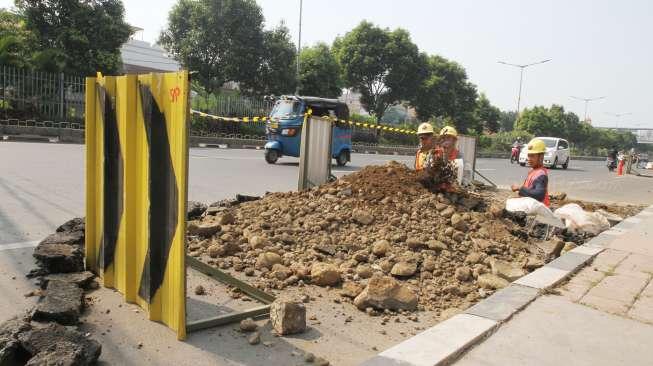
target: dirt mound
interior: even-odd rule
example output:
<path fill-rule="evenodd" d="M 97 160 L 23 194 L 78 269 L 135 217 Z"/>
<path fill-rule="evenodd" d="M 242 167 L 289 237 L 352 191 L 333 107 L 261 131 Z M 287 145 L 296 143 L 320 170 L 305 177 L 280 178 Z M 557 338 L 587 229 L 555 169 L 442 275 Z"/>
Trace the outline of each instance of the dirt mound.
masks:
<path fill-rule="evenodd" d="M 433 193 L 419 184 L 416 172 L 395 161 L 382 166 L 370 166 L 325 185 L 307 191 L 269 194 L 259 200 L 207 211 L 200 220 L 190 222 L 188 227 L 209 229 L 203 231 L 195 230 L 188 238 L 190 255 L 235 274 L 247 276 L 249 282 L 264 290 L 282 290 L 290 286 L 305 286 L 304 291 L 310 294 L 312 286 L 327 286 L 342 293 L 343 300 L 358 304 L 369 303 L 384 311 L 382 304 L 412 303 L 412 294 L 417 296 L 418 309 L 439 311 L 451 308 L 465 308 L 516 278 L 542 265 L 555 256 L 564 245 L 563 237 L 554 237 L 543 245 L 541 238 L 531 237 L 522 226 L 505 217 L 499 203 L 491 198 L 494 193 Z M 369 299 L 370 295 L 388 297 Z M 382 278 L 393 277 L 396 283 Z M 379 283 L 380 288 L 369 288 Z"/>

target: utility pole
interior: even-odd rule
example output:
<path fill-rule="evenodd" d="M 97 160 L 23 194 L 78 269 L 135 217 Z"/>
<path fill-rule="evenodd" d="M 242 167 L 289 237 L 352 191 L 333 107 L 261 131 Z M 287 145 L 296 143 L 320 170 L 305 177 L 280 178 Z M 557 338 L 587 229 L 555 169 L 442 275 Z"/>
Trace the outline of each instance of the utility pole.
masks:
<path fill-rule="evenodd" d="M 587 122 L 588 118 L 587 120 L 588 106 L 589 102 L 597 101 L 598 100 L 605 99 L 606 97 L 607 96 L 603 96 L 594 98 L 583 98 L 574 96 L 570 96 L 571 98 L 583 101 L 585 102 L 584 117 L 583 121 L 586 122 Z"/>
<path fill-rule="evenodd" d="M 295 95 L 299 95 L 300 84 L 300 63 L 301 43 L 302 21 L 303 4 L 303 0 L 300 0 L 299 15 L 299 25 L 298 44 L 297 48 L 296 71 L 296 86 Z"/>
<path fill-rule="evenodd" d="M 606 114 L 613 116 L 617 118 L 616 121 L 615 129 L 616 131 L 619 127 L 619 124 L 622 116 L 629 115 L 633 114 L 630 112 L 618 113 L 614 113 L 606 112 Z"/>
<path fill-rule="evenodd" d="M 545 60 L 528 64 L 515 64 L 509 63 L 502 61 L 498 61 L 498 63 L 503 64 L 509 66 L 520 68 L 520 79 L 518 95 L 517 106 L 517 118 L 519 117 L 520 111 L 520 106 L 522 89 L 523 77 L 524 69 L 528 67 L 544 63 L 551 61 L 551 59 L 547 59 Z"/>

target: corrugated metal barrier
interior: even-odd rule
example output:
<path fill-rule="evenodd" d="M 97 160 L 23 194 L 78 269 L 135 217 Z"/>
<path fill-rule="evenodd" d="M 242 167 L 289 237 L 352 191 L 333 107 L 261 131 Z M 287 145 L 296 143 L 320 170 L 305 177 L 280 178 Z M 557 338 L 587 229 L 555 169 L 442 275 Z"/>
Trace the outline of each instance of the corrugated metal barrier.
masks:
<path fill-rule="evenodd" d="M 155 73 L 143 75 L 101 76 L 86 78 L 86 267 L 100 276 L 105 287 L 114 288 L 123 294 L 127 302 L 136 303 L 146 311 L 150 320 L 162 322 L 175 331 L 179 339 L 186 338 L 185 240 L 188 156 L 187 136 L 189 116 L 188 99 L 188 73 L 184 71 L 175 73 Z"/>

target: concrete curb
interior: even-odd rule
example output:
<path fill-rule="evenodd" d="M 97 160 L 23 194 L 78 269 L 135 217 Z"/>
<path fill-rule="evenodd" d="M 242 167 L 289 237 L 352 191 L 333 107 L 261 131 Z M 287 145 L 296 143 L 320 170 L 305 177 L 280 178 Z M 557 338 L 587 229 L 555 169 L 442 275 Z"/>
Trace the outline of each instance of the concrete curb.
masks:
<path fill-rule="evenodd" d="M 636 215 L 623 221 L 584 244 L 562 255 L 553 261 L 521 278 L 484 300 L 471 307 L 464 312 L 434 326 L 421 333 L 402 342 L 382 352 L 361 364 L 365 366 L 437 366 L 450 364 L 470 348 L 486 339 L 504 323 L 544 293 L 574 274 L 600 253 L 614 240 L 636 226 L 645 217 L 653 216 L 653 204 Z"/>

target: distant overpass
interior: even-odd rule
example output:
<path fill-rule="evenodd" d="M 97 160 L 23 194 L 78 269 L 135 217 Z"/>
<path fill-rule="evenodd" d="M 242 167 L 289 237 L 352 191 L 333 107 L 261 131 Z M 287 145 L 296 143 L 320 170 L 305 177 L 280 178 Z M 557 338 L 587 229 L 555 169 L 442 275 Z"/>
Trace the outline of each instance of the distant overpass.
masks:
<path fill-rule="evenodd" d="M 623 127 L 625 128 L 603 127 L 595 126 L 596 128 L 614 130 L 622 132 L 632 132 L 637 138 L 638 143 L 642 143 L 653 144 L 653 128 L 642 128 L 644 127 L 633 128 Z"/>

